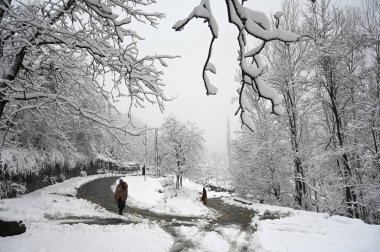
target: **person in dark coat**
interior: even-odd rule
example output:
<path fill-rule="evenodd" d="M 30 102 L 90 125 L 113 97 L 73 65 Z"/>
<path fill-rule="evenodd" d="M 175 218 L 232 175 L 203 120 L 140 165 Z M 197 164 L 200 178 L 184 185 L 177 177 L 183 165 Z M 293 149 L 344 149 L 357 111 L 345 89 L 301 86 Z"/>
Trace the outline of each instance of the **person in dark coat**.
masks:
<path fill-rule="evenodd" d="M 125 207 L 127 198 L 128 196 L 128 184 L 124 181 L 121 179 L 120 179 L 115 191 L 114 195 L 114 199 L 117 201 L 119 210 L 119 214 L 122 215 L 122 213 Z"/>
<path fill-rule="evenodd" d="M 203 187 L 203 189 L 201 201 L 205 204 L 207 204 L 207 192 L 205 187 Z"/>

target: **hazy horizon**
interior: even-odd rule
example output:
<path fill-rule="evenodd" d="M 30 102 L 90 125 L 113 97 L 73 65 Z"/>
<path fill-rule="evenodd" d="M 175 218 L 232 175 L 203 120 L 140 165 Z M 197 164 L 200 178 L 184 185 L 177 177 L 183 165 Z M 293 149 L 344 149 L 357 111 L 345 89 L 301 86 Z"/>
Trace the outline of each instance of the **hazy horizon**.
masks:
<path fill-rule="evenodd" d="M 219 27 L 219 38 L 215 41 L 211 61 L 216 67 L 216 75 L 209 76 L 213 84 L 218 87 L 218 93 L 214 96 L 206 96 L 206 92 L 202 78 L 202 70 L 207 55 L 209 43 L 211 36 L 208 26 L 199 19 L 192 20 L 182 32 L 173 31 L 172 27 L 177 20 L 185 18 L 195 6 L 199 4 L 199 0 L 184 1 L 166 0 L 161 0 L 146 10 L 166 13 L 166 18 L 162 19 L 157 29 L 144 25 L 136 26 L 136 30 L 145 40 L 139 42 L 140 55 L 153 54 L 161 54 L 178 55 L 182 57 L 167 61 L 169 67 L 161 69 L 164 71 L 163 82 L 165 83 L 164 92 L 168 97 L 178 97 L 174 100 L 165 103 L 165 112 L 161 113 L 158 106 L 147 104 L 145 109 L 133 108 L 133 115 L 152 127 L 159 127 L 165 117 L 173 115 L 182 121 L 192 121 L 205 132 L 204 137 L 206 141 L 205 146 L 209 152 L 226 153 L 227 149 L 227 118 L 229 118 L 231 133 L 241 128 L 240 117 L 234 115 L 237 109 L 237 104 L 231 104 L 231 99 L 237 96 L 236 90 L 239 84 L 234 80 L 238 68 L 237 53 L 238 47 L 236 38 L 237 34 L 235 26 L 229 23 L 224 1 L 211 1 L 213 12 Z M 253 9 L 265 12 L 269 19 L 271 14 L 281 9 L 281 0 L 269 0 L 267 1 L 249 1 L 245 3 Z M 125 100 L 117 104 L 119 111 L 126 112 L 129 106 Z M 359 1 L 343 1 L 335 0 L 334 4 L 355 4 Z"/>

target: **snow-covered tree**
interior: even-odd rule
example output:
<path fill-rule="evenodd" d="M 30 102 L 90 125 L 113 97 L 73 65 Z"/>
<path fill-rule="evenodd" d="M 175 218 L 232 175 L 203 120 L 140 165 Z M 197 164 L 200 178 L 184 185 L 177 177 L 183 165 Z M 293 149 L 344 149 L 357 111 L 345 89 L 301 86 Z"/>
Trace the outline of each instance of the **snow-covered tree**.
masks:
<path fill-rule="evenodd" d="M 230 174 L 232 174 L 233 184 L 235 191 L 244 197 L 252 197 L 258 200 L 273 203 L 288 205 L 293 205 L 294 198 L 292 197 L 294 189 L 291 182 L 293 173 L 291 167 L 292 158 L 291 153 L 291 149 L 286 138 L 286 132 L 282 129 L 282 125 L 275 116 L 268 113 L 269 108 L 266 105 L 264 101 L 260 100 L 252 93 L 246 95 L 252 95 L 254 99 L 250 99 L 250 107 L 253 111 L 251 119 L 255 127 L 253 132 L 245 127 L 239 133 L 237 138 L 232 143 L 232 157 Z"/>
<path fill-rule="evenodd" d="M 159 150 L 161 162 L 160 167 L 167 172 L 175 173 L 177 177 L 177 189 L 182 183 L 182 177 L 184 172 L 190 173 L 195 169 L 196 169 L 201 159 L 204 146 L 203 131 L 198 128 L 194 123 L 188 122 L 182 122 L 172 116 L 166 118 L 161 126 L 160 131 L 159 143 L 160 147 Z"/>
<path fill-rule="evenodd" d="M 269 83 L 276 87 L 280 90 L 283 97 L 285 111 L 282 120 L 290 137 L 290 145 L 293 152 L 292 154 L 293 158 L 295 178 L 295 192 L 296 190 L 295 200 L 300 207 L 307 207 L 305 200 L 307 189 L 304 181 L 305 177 L 305 170 L 303 162 L 305 159 L 304 145 L 306 145 L 304 136 L 307 130 L 305 119 L 309 116 L 312 103 L 309 98 L 311 86 L 307 80 L 309 69 L 304 59 L 308 56 L 310 41 L 304 41 L 296 43 L 287 43 L 275 41 L 268 48 L 265 52 L 266 58 L 269 62 L 269 72 L 267 78 Z M 282 2 L 282 7 L 284 14 L 283 22 L 281 22 L 280 27 L 302 34 L 301 19 L 302 2 L 297 0 L 287 0 Z"/>
<path fill-rule="evenodd" d="M 81 1 L 71 0 L 46 0 L 29 2 L 10 0 L 1 0 L 0 5 L 0 127 L 3 142 L 11 141 L 12 137 L 4 137 L 19 126 L 24 117 L 19 117 L 23 112 L 37 114 L 40 122 L 45 122 L 63 140 L 68 140 L 64 124 L 67 120 L 81 120 L 88 124 L 96 124 L 105 127 L 109 133 L 118 139 L 117 134 L 138 134 L 127 123 L 117 124 L 110 114 L 115 108 L 113 103 L 119 99 L 129 99 L 131 106 L 142 106 L 145 101 L 156 103 L 162 110 L 164 101 L 169 100 L 163 93 L 161 78 L 162 73 L 155 64 L 167 66 L 165 59 L 173 57 L 165 55 L 143 56 L 139 54 L 138 41 L 143 39 L 133 28 L 133 23 L 142 22 L 155 27 L 158 20 L 164 16 L 162 13 L 149 13 L 139 8 L 155 3 L 151 0 L 136 1 L 132 0 L 85 0 Z"/>
<path fill-rule="evenodd" d="M 260 192 L 257 187 L 268 182 L 257 178 L 265 178 L 274 172 L 266 168 L 267 164 L 281 176 L 271 181 L 292 194 L 299 206 L 305 209 L 342 214 L 374 223 L 378 222 L 380 199 L 376 193 L 379 189 L 378 141 L 379 105 L 379 50 L 378 27 L 380 7 L 376 1 L 367 0 L 361 9 L 352 7 L 336 7 L 329 1 L 321 0 L 307 3 L 300 9 L 301 3 L 290 10 L 283 9 L 285 17 L 281 25 L 299 34 L 308 33 L 312 40 L 293 43 L 273 42 L 265 51 L 268 62 L 268 72 L 261 76 L 282 93 L 285 112 L 283 116 L 269 122 L 269 126 L 263 126 L 263 117 L 258 117 L 256 112 L 260 110 L 251 102 L 245 103 L 250 111 L 257 111 L 249 115 L 255 132 L 250 135 L 243 131 L 234 142 L 233 155 L 233 172 L 235 183 L 243 194 L 251 194 L 273 200 L 273 194 Z M 275 155 L 279 151 L 292 159 L 295 174 L 289 176 L 289 166 L 277 166 L 278 162 L 287 163 Z M 266 130 L 273 138 L 278 139 L 274 145 L 268 144 L 268 138 L 261 137 Z M 245 92 L 242 97 L 249 102 L 254 97 Z M 296 182 L 289 187 L 289 180 Z M 270 129 L 279 124 L 274 131 Z M 286 206 L 290 202 L 282 201 Z"/>
<path fill-rule="evenodd" d="M 350 215 L 354 216 L 356 209 L 357 192 L 355 192 L 354 184 L 353 180 L 355 171 L 350 159 L 348 134 L 348 123 L 350 119 L 349 106 L 351 103 L 351 87 L 353 88 L 352 78 L 354 73 L 350 71 L 348 61 L 351 53 L 354 53 L 356 45 L 348 41 L 355 37 L 348 36 L 348 26 L 342 10 L 334 10 L 329 7 L 329 2 L 323 1 L 312 6 L 313 10 L 312 19 L 308 23 L 314 22 L 314 24 L 310 29 L 317 40 L 315 51 L 314 64 L 316 68 L 316 78 L 319 84 L 317 97 L 321 101 L 329 134 L 329 139 L 326 148 L 337 152 L 336 157 L 337 167 L 341 172 L 344 186 L 345 200 Z M 338 43 L 334 41 L 343 41 Z M 357 60 L 354 64 L 359 63 Z"/>
<path fill-rule="evenodd" d="M 376 127 L 374 123 L 379 120 L 374 119 L 378 106 L 378 100 L 376 96 L 376 63 L 370 55 L 375 51 L 376 41 L 370 34 L 370 29 L 363 29 L 363 25 L 368 18 L 360 9 L 351 7 L 339 8 L 335 7 L 328 1 L 322 1 L 310 6 L 305 18 L 307 29 L 312 33 L 316 40 L 315 44 L 311 45 L 312 55 L 306 60 L 315 73 L 309 84 L 316 88 L 314 99 L 320 103 L 314 113 L 319 119 L 323 129 L 319 134 L 320 145 L 310 167 L 319 167 L 314 173 L 315 181 L 319 181 L 314 188 L 321 198 L 319 200 L 319 205 L 330 205 L 338 212 L 356 218 L 372 221 L 374 216 L 378 215 L 374 209 L 378 208 L 378 199 L 370 192 L 379 187 L 378 172 L 374 160 L 376 156 Z M 374 13 L 372 9 L 366 13 Z M 374 21 L 369 21 L 373 25 Z"/>

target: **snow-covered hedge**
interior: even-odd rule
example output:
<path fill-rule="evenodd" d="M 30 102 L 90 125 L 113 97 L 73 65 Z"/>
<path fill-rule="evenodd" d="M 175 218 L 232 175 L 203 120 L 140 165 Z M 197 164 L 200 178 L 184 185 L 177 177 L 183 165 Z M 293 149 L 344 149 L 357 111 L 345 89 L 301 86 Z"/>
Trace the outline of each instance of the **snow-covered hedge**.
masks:
<path fill-rule="evenodd" d="M 1 153 L 0 158 L 1 163 L 0 174 L 0 198 L 15 197 L 41 188 L 45 186 L 61 182 L 71 177 L 92 175 L 98 173 L 115 172 L 126 171 L 122 162 L 117 162 L 113 159 L 105 159 L 100 156 L 94 160 L 79 153 L 75 153 L 75 155 L 62 153 L 58 150 L 54 149 L 47 151 L 41 151 L 34 148 L 25 149 L 19 148 L 4 148 Z"/>
<path fill-rule="evenodd" d="M 32 148 L 26 149 L 19 148 L 15 149 L 14 148 L 10 149 L 3 149 L 0 156 L 0 159 L 2 167 L 1 173 L 9 176 L 22 175 L 32 174 L 36 174 L 50 166 L 56 166 L 54 165 L 64 166 L 68 169 L 72 169 L 79 163 L 88 163 L 89 159 L 82 155 L 78 154 L 74 156 L 67 157 L 57 150 L 53 149 L 48 151 L 40 151 L 36 149 Z"/>
<path fill-rule="evenodd" d="M 91 170 L 91 174 L 95 174 L 97 169 L 106 166 L 106 162 L 101 160 L 91 162 L 90 158 L 80 154 L 75 155 L 66 155 L 55 149 L 47 151 L 38 150 L 34 148 L 5 148 L 1 150 L 0 161 L 0 198 L 15 197 L 40 188 L 49 185 L 64 181 L 68 178 L 79 176 L 85 176 Z"/>

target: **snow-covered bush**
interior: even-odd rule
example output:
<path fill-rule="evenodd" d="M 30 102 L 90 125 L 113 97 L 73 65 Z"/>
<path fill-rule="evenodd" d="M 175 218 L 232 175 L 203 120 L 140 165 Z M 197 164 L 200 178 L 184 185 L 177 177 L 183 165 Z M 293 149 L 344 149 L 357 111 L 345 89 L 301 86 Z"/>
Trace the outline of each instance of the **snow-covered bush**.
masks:
<path fill-rule="evenodd" d="M 21 174 L 29 174 L 34 172 L 38 172 L 39 170 L 43 169 L 43 165 L 45 162 L 45 156 L 39 153 L 34 149 L 3 149 L 0 157 L 2 166 L 2 173 L 5 173 L 11 176 Z"/>
<path fill-rule="evenodd" d="M 175 187 L 175 185 L 174 181 L 172 177 L 162 177 L 160 181 L 163 187 L 166 188 L 166 187 L 168 188 Z"/>
<path fill-rule="evenodd" d="M 176 196 L 177 196 L 177 192 L 175 188 L 175 182 L 173 177 L 169 176 L 170 177 L 166 177 L 160 178 L 160 182 L 164 190 L 164 198 L 172 198 Z"/>
<path fill-rule="evenodd" d="M 20 175 L 37 174 L 46 169 L 51 169 L 51 167 L 55 167 L 57 165 L 61 167 L 65 166 L 68 170 L 75 168 L 79 163 L 85 164 L 89 162 L 88 158 L 83 155 L 79 154 L 74 156 L 67 154 L 65 155 L 58 151 L 53 149 L 50 151 L 41 151 L 31 147 L 27 149 L 19 148 L 3 148 L 0 157 L 0 163 L 2 164 L 2 168 L 1 173 L 10 176 Z"/>
<path fill-rule="evenodd" d="M 271 220 L 278 219 L 291 216 L 291 213 L 289 212 L 284 212 L 286 213 L 279 211 L 273 211 L 265 210 L 263 214 L 259 216 L 259 219 L 262 220 L 270 219 Z"/>
<path fill-rule="evenodd" d="M 0 198 L 4 198 L 9 196 L 10 195 L 18 196 L 23 194 L 26 192 L 26 188 L 24 184 L 11 181 L 7 180 L 0 180 Z"/>
<path fill-rule="evenodd" d="M 87 176 L 87 172 L 82 170 L 80 173 L 80 176 L 84 177 Z"/>

